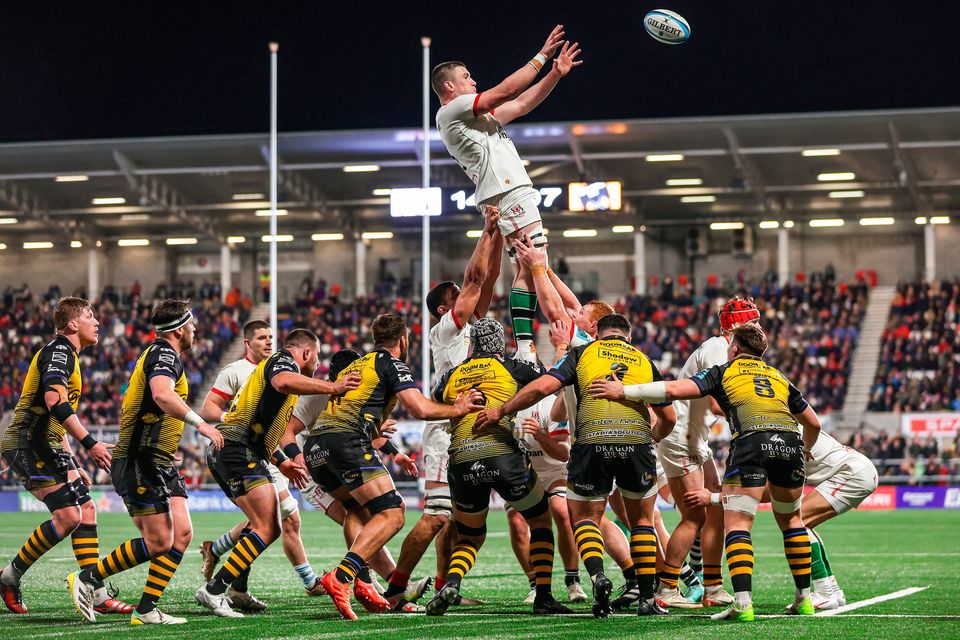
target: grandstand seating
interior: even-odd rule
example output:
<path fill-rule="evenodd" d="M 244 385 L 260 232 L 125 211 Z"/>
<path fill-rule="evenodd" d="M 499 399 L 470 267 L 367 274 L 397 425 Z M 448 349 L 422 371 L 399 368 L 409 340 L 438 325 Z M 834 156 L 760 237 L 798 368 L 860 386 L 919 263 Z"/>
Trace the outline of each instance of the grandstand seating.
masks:
<path fill-rule="evenodd" d="M 923 282 L 900 283 L 893 301 L 887 327 L 884 332 L 879 367 L 870 396 L 869 409 L 875 411 L 911 411 L 960 410 L 960 314 L 960 279 L 931 284 Z"/>

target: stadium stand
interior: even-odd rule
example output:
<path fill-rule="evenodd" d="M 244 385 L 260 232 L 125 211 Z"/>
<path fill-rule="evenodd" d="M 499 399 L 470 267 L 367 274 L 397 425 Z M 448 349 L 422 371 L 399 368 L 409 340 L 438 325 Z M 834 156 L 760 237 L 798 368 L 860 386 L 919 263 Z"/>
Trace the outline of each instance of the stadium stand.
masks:
<path fill-rule="evenodd" d="M 884 332 L 878 372 L 870 396 L 869 409 L 873 411 L 928 411 L 945 410 L 960 411 L 960 343 L 958 307 L 960 303 L 960 279 L 930 283 L 922 282 L 900 283 L 892 303 L 887 327 Z"/>

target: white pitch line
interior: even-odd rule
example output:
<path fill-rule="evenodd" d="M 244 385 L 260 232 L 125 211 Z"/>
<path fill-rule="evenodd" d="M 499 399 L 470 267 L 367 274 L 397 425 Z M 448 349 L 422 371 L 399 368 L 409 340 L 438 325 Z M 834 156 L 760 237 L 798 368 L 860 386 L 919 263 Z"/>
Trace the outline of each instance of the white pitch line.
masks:
<path fill-rule="evenodd" d="M 929 586 L 924 587 L 911 587 L 883 595 L 845 605 L 833 610 L 822 611 L 814 615 L 820 617 L 826 617 L 840 614 L 878 603 L 904 597 L 927 589 Z"/>

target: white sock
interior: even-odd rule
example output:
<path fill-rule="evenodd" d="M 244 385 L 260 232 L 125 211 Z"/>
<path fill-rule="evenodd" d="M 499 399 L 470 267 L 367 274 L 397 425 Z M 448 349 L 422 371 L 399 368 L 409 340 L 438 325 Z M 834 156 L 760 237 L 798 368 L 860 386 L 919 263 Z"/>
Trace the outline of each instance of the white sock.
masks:
<path fill-rule="evenodd" d="M 752 596 L 751 592 L 747 591 L 748 592 L 735 592 L 735 600 L 737 608 L 742 609 L 746 607 L 750 604 L 752 600 Z"/>
<path fill-rule="evenodd" d="M 523 340 L 517 340 L 517 349 L 515 359 L 532 364 L 536 364 L 537 360 L 536 351 L 533 340 L 521 339 Z"/>
<path fill-rule="evenodd" d="M 833 587 L 829 577 L 812 580 L 813 582 L 814 590 L 818 593 L 825 595 L 830 595 L 833 591 Z"/>
<path fill-rule="evenodd" d="M 97 605 L 101 604 L 107 600 L 109 596 L 105 587 L 101 587 L 94 590 L 94 604 Z"/>

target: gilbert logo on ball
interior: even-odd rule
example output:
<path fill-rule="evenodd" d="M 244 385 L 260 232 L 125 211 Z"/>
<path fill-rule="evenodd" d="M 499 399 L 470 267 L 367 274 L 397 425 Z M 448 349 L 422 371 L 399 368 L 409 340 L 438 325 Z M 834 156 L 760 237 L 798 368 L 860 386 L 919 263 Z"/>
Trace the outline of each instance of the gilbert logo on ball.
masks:
<path fill-rule="evenodd" d="M 644 18 L 644 28 L 649 35 L 661 43 L 673 45 L 680 44 L 688 40 L 690 36 L 690 28 L 685 18 L 674 12 L 663 9 L 649 11 Z"/>

